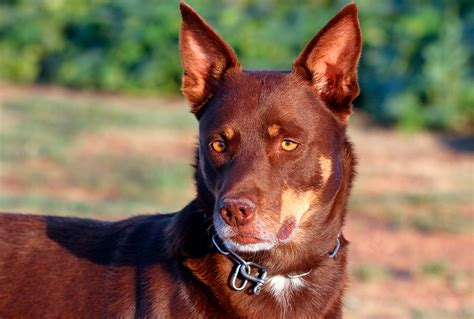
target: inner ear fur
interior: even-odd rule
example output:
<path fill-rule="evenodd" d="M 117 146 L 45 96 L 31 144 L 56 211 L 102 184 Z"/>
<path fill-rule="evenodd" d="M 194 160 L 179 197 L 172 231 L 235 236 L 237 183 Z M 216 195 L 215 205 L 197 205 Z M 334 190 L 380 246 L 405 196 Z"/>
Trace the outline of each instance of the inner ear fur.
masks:
<path fill-rule="evenodd" d="M 295 61 L 293 65 L 293 71 L 299 75 L 310 81 L 312 86 L 321 98 L 336 116 L 344 123 L 348 120 L 352 110 L 351 102 L 359 95 L 359 88 L 357 78 L 357 67 L 361 52 L 361 36 L 356 4 L 352 3 L 345 7 L 321 29 L 321 31 L 309 42 Z"/>
<path fill-rule="evenodd" d="M 214 93 L 220 81 L 226 72 L 230 69 L 240 68 L 237 58 L 233 50 L 207 23 L 197 12 L 184 2 L 180 2 L 180 8 L 182 19 L 182 24 L 179 38 L 180 52 L 183 69 L 182 89 L 183 93 L 189 102 L 193 113 L 197 113 L 200 109 L 209 99 Z"/>

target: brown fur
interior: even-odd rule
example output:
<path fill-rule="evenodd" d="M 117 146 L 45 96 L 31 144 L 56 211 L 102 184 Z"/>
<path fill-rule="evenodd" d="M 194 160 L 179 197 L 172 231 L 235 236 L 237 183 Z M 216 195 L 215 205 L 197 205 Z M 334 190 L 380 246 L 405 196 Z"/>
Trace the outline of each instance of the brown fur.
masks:
<path fill-rule="evenodd" d="M 136 217 L 117 222 L 104 222 L 82 219 L 11 214 L 0 214 L 0 318 L 134 318 L 342 318 L 342 298 L 346 287 L 347 241 L 341 236 L 341 249 L 334 259 L 326 254 L 334 249 L 336 239 L 344 224 L 347 200 L 354 172 L 354 155 L 345 134 L 352 101 L 358 94 L 356 69 L 361 45 L 356 5 L 350 4 L 331 20 L 305 48 L 294 64 L 292 72 L 258 71 L 243 71 L 233 51 L 192 8 L 182 2 L 183 25 L 180 36 L 181 56 L 184 70 L 183 91 L 199 121 L 199 144 L 196 154 L 196 172 L 197 198 L 181 211 L 173 214 Z M 231 289 L 228 280 L 235 263 L 212 247 L 210 238 L 214 231 L 230 245 L 234 242 L 242 257 L 268 267 L 269 280 L 258 296 L 248 290 L 240 292 Z M 299 143 L 295 150 L 288 152 L 279 148 L 284 138 Z M 225 142 L 225 152 L 214 152 L 209 146 L 216 140 Z M 303 273 L 311 270 L 310 274 L 290 283 L 286 275 Z M 254 242 L 267 246 L 252 253 L 249 249 Z"/>

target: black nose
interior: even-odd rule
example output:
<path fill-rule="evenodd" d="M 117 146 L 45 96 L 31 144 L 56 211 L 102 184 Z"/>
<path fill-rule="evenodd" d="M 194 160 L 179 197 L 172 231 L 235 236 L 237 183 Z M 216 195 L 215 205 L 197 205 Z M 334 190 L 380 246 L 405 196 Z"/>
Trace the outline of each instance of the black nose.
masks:
<path fill-rule="evenodd" d="M 255 207 L 255 203 L 251 200 L 247 198 L 224 198 L 221 202 L 219 209 L 219 212 L 222 218 L 228 225 L 235 226 L 239 226 L 247 224 L 253 220 Z"/>

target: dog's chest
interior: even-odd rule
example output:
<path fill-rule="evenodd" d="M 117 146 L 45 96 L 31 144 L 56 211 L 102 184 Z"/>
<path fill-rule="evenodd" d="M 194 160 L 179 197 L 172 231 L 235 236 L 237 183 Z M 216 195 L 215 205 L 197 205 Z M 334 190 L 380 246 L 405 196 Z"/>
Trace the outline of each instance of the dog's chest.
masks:
<path fill-rule="evenodd" d="M 278 302 L 283 305 L 286 304 L 293 293 L 303 288 L 307 284 L 303 278 L 290 278 L 285 276 L 277 275 L 278 276 L 273 276 L 269 278 L 267 283 L 269 291 Z"/>

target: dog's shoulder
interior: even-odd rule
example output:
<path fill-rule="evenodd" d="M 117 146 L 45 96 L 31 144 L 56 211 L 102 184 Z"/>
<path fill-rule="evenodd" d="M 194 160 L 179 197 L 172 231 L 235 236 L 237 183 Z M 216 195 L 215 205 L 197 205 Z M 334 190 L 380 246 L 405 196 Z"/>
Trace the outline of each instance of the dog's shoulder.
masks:
<path fill-rule="evenodd" d="M 165 245 L 165 229 L 175 214 L 142 215 L 119 221 L 113 222 L 81 218 L 1 213 L 0 218 L 0 245 L 6 250 L 34 250 L 38 252 L 55 246 L 79 258 L 103 265 L 132 265 L 147 262 L 145 257 L 151 258 L 163 253 L 160 247 Z M 153 254 L 147 253 L 153 250 Z"/>

